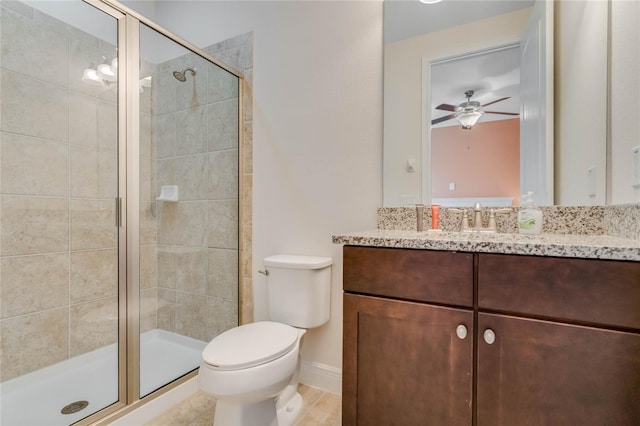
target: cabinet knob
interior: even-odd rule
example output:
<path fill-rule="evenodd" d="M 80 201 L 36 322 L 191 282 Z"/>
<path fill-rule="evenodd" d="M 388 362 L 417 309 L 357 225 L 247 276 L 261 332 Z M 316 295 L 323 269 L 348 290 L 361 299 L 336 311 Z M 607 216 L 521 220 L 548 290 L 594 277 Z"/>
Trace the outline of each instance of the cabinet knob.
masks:
<path fill-rule="evenodd" d="M 490 329 L 486 329 L 484 332 L 483 336 L 486 343 L 489 344 L 493 344 L 495 341 L 496 336 L 495 335 L 494 331 Z"/>
<path fill-rule="evenodd" d="M 467 337 L 467 329 L 465 325 L 461 324 L 457 326 L 456 331 L 457 337 L 463 340 Z"/>

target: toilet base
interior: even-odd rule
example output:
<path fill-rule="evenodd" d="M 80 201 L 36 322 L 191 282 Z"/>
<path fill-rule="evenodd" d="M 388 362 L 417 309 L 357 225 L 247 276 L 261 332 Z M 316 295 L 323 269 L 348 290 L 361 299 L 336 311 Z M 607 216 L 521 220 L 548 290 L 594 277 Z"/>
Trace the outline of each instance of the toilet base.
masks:
<path fill-rule="evenodd" d="M 299 417 L 302 411 L 303 405 L 303 400 L 301 394 L 296 392 L 289 400 L 286 405 L 277 408 L 277 412 L 278 426 L 293 426 L 296 421 Z"/>
<path fill-rule="evenodd" d="M 218 400 L 216 404 L 214 420 L 213 426 L 242 426 L 246 425 L 265 426 L 278 426 L 278 420 L 276 410 L 274 397 L 267 400 L 252 404 L 235 404 L 224 401 Z"/>

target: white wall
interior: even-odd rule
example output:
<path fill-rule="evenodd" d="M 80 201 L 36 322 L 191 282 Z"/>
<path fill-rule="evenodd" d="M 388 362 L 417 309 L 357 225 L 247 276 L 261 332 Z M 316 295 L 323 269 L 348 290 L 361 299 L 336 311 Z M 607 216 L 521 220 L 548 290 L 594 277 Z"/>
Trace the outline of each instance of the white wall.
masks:
<path fill-rule="evenodd" d="M 564 205 L 605 205 L 606 176 L 607 56 L 607 1 L 563 1 L 555 3 L 555 166 L 555 204 Z M 589 196 L 588 169 L 595 167 L 596 181 L 595 196 Z"/>
<path fill-rule="evenodd" d="M 612 39 L 611 98 L 611 172 L 609 189 L 611 194 L 610 201 L 614 204 L 620 204 L 640 201 L 640 186 L 632 187 L 632 180 L 631 149 L 640 145 L 640 75 L 638 71 L 640 67 L 640 3 L 636 1 L 612 0 Z"/>
<path fill-rule="evenodd" d="M 423 133 L 423 93 L 428 93 L 428 88 L 423 88 L 423 65 L 441 59 L 458 56 L 480 50 L 519 42 L 531 10 L 531 8 L 518 11 L 440 31 L 386 44 L 384 51 L 384 106 L 385 115 L 384 120 L 384 206 L 400 206 L 400 195 L 415 194 L 420 201 L 423 182 L 427 181 L 429 172 L 421 167 Z M 406 159 L 416 159 L 416 173 L 406 173 Z"/>
<path fill-rule="evenodd" d="M 253 267 L 256 320 L 268 318 L 264 277 L 257 273 L 265 256 L 281 253 L 333 256 L 331 321 L 327 324 L 306 334 L 302 354 L 304 361 L 341 369 L 342 337 L 342 266 L 341 247 L 331 244 L 331 234 L 376 228 L 376 210 L 382 202 L 382 1 L 347 2 L 304 1 L 288 2 L 164 1 L 157 4 L 156 15 L 158 23 L 196 45 L 203 46 L 249 31 L 254 31 L 253 111 L 254 123 L 254 148 Z"/>

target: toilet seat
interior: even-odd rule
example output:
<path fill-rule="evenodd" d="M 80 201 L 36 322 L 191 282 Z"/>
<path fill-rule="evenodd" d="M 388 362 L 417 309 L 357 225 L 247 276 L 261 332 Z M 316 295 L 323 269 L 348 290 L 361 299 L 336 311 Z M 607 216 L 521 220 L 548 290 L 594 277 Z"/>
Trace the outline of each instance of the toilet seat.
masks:
<path fill-rule="evenodd" d="M 286 324 L 268 321 L 263 321 L 244 325 L 228 330 L 213 339 L 205 348 L 203 352 L 203 361 L 212 368 L 220 370 L 240 370 L 267 363 L 282 356 L 292 350 L 297 343 L 299 334 L 297 329 Z"/>

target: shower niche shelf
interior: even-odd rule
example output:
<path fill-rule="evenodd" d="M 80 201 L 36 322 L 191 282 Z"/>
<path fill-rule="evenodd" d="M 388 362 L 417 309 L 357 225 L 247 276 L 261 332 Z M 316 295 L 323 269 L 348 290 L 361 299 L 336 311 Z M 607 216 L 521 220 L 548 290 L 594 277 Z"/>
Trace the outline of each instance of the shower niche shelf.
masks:
<path fill-rule="evenodd" d="M 178 195 L 178 185 L 167 185 L 161 187 L 160 195 L 156 199 L 157 201 L 172 202 L 176 202 L 179 200 Z"/>

